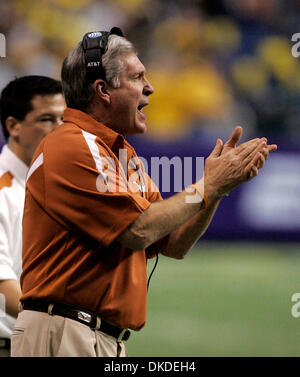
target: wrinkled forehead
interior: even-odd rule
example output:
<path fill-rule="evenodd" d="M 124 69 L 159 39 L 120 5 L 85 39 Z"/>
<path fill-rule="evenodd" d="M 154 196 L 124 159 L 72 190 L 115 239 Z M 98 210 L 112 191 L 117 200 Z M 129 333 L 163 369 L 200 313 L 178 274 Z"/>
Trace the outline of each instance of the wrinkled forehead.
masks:
<path fill-rule="evenodd" d="M 146 70 L 144 66 L 136 54 L 132 53 L 128 54 L 123 57 L 123 61 L 125 65 L 124 70 L 130 74 L 131 73 L 138 72 L 142 72 Z"/>

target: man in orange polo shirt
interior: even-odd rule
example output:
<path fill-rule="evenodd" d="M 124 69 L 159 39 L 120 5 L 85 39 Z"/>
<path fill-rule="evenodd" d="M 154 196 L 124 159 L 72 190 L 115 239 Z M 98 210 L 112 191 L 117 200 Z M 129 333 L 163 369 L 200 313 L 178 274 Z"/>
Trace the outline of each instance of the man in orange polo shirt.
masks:
<path fill-rule="evenodd" d="M 64 111 L 64 124 L 44 139 L 35 153 L 27 176 L 25 205 L 23 223 L 23 271 L 21 276 L 22 294 L 22 309 L 18 316 L 12 339 L 12 356 L 126 356 L 124 342 L 131 332 L 127 329 L 139 330 L 144 326 L 146 317 L 147 275 L 146 267 L 147 259 L 159 253 L 178 259 L 183 258 L 207 228 L 222 197 L 242 183 L 256 176 L 269 154 L 276 146 L 268 146 L 265 139 L 254 139 L 237 146 L 242 128 L 236 128 L 231 138 L 225 145 L 219 140 L 206 162 L 204 177 L 194 185 L 164 201 L 144 169 L 135 152 L 125 138 L 126 134 L 146 132 L 146 118 L 141 109 L 148 104 L 153 89 L 146 77 L 145 68 L 138 58 L 132 44 L 123 37 L 120 29 L 114 28 L 109 32 L 89 32 L 64 61 L 62 69 L 62 84 L 68 108 Z"/>

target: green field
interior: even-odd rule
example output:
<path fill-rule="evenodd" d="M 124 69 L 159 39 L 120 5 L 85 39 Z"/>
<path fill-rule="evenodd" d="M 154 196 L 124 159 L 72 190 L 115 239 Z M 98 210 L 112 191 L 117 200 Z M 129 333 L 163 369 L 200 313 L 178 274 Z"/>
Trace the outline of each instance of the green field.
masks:
<path fill-rule="evenodd" d="M 290 300 L 293 294 L 300 291 L 300 245 L 228 244 L 219 244 L 201 243 L 183 260 L 174 260 L 160 256 L 157 268 L 152 278 L 148 298 L 148 311 L 146 327 L 139 332 L 134 332 L 127 344 L 128 356 L 283 356 L 300 356 L 300 318 L 294 318 L 290 312 L 294 303 Z M 154 260 L 149 263 L 149 272 L 154 264 Z"/>

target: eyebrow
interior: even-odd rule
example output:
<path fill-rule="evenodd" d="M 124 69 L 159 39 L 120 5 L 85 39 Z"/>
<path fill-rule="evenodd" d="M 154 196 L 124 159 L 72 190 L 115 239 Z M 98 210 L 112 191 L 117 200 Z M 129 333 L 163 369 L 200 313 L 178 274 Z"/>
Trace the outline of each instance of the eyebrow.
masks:
<path fill-rule="evenodd" d="M 144 74 L 146 74 L 146 70 L 145 69 L 141 69 L 141 70 L 136 71 L 129 75 L 134 76 Z"/>
<path fill-rule="evenodd" d="M 55 117 L 58 115 L 54 113 L 43 113 L 39 115 L 38 114 L 37 118 L 46 117 Z"/>

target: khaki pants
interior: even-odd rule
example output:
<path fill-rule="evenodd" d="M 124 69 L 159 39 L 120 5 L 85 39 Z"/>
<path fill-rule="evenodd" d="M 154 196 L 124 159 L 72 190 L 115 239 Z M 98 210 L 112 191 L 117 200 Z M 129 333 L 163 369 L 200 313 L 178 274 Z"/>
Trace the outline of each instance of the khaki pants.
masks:
<path fill-rule="evenodd" d="M 127 355 L 123 342 L 118 343 L 115 338 L 99 331 L 95 331 L 85 325 L 73 320 L 56 315 L 51 315 L 36 311 L 24 310 L 19 313 L 11 339 L 11 356 L 16 357 L 99 357 L 114 357 L 118 356 L 123 357 Z"/>

